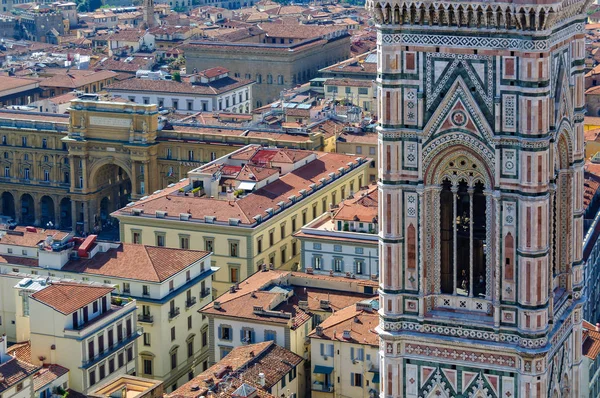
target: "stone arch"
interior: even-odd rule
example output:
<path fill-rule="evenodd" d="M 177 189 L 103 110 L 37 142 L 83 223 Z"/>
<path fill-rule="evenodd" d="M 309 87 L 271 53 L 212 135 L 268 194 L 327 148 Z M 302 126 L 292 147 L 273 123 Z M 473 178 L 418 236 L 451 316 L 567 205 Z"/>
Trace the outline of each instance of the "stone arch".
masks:
<path fill-rule="evenodd" d="M 72 211 L 71 198 L 65 197 L 60 200 L 59 204 L 60 218 L 59 216 L 60 224 L 57 228 L 63 229 L 67 229 L 72 228 Z"/>
<path fill-rule="evenodd" d="M 31 224 L 31 225 L 35 224 L 36 218 L 35 205 L 35 201 L 32 195 L 28 193 L 23 193 L 19 199 L 20 201 L 21 215 L 21 219 L 22 223 L 27 224 Z"/>
<path fill-rule="evenodd" d="M 131 166 L 127 162 L 122 160 L 118 158 L 104 158 L 106 159 L 101 159 L 93 164 L 88 173 L 88 179 L 91 184 L 95 184 L 97 175 L 99 170 L 103 167 L 109 165 L 114 165 L 119 167 L 124 170 L 128 177 L 131 179 L 132 173 Z"/>
<path fill-rule="evenodd" d="M 4 216 L 10 217 L 14 219 L 16 218 L 15 206 L 15 202 L 13 194 L 9 192 L 3 192 L 1 196 L 2 203 L 1 214 Z"/>
<path fill-rule="evenodd" d="M 440 145 L 435 148 L 424 161 L 424 179 L 426 185 L 440 185 L 449 168 L 456 172 L 455 178 L 458 180 L 463 179 L 474 184 L 480 181 L 486 188 L 491 189 L 494 185 L 494 167 L 474 148 L 461 144 L 449 145 Z M 472 163 L 463 165 L 451 165 L 456 160 Z"/>
<path fill-rule="evenodd" d="M 40 198 L 40 208 L 41 214 L 39 215 L 42 227 L 56 227 L 55 203 L 53 198 L 47 195 L 45 195 Z"/>

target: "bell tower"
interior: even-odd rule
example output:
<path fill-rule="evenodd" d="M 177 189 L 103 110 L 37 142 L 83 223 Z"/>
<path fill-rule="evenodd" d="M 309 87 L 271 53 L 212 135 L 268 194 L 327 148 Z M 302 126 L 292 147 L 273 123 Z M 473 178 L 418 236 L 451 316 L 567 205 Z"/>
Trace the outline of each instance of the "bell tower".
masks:
<path fill-rule="evenodd" d="M 584 385 L 580 385 L 583 287 L 582 252 L 583 228 L 584 103 L 585 13 L 591 0 L 420 1 L 367 0 L 367 6 L 377 26 L 379 145 L 380 305 L 381 397 L 427 398 L 431 397 L 556 398 L 578 397 Z"/>
<path fill-rule="evenodd" d="M 154 0 L 143 0 L 143 17 L 144 25 L 145 23 L 147 29 L 150 29 L 156 26 L 156 24 L 154 12 Z"/>

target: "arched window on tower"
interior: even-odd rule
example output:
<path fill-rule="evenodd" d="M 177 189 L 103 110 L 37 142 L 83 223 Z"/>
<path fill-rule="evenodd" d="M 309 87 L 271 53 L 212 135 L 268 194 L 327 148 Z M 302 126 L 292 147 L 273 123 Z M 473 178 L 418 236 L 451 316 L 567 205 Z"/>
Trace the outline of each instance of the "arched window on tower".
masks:
<path fill-rule="evenodd" d="M 442 185 L 442 190 L 440 196 L 440 210 L 441 272 L 440 289 L 442 293 L 480 298 L 484 298 L 486 294 L 486 227 L 486 201 L 483 184 L 479 182 L 471 184 L 464 180 L 455 182 L 445 179 Z"/>

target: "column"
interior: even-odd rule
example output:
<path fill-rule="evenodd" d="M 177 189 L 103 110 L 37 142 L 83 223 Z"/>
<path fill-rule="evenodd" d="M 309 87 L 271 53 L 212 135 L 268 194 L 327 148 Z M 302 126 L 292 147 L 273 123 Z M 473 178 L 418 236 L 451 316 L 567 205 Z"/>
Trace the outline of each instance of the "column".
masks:
<path fill-rule="evenodd" d="M 22 209 L 21 192 L 15 192 L 14 194 L 15 214 L 15 222 L 17 223 L 21 223 L 22 217 Z"/>
<path fill-rule="evenodd" d="M 469 208 L 470 212 L 469 217 L 469 223 L 470 241 L 469 245 L 470 249 L 469 264 L 469 297 L 473 298 L 473 280 L 474 258 L 474 245 L 473 230 L 474 226 L 473 217 L 473 198 L 474 190 L 473 186 L 468 188 L 469 200 Z"/>
<path fill-rule="evenodd" d="M 34 210 L 35 214 L 34 223 L 35 226 L 41 226 L 41 202 L 40 197 L 36 197 L 35 199 L 34 197 Z"/>
<path fill-rule="evenodd" d="M 87 191 L 88 184 L 87 165 L 87 156 L 83 156 L 81 160 L 82 162 L 82 172 L 83 182 L 82 187 L 81 187 L 83 191 Z"/>
<path fill-rule="evenodd" d="M 457 295 L 457 227 L 456 223 L 457 215 L 457 197 L 458 185 L 452 185 L 451 190 L 453 197 L 453 219 L 452 223 L 453 227 L 453 295 Z"/>
<path fill-rule="evenodd" d="M 136 198 L 138 196 L 137 181 L 137 165 L 136 161 L 132 161 L 131 172 L 131 179 L 132 191 L 131 196 L 132 194 L 132 199 Z"/>
<path fill-rule="evenodd" d="M 90 231 L 89 220 L 89 204 L 86 200 L 86 202 L 83 202 L 83 218 L 84 216 L 83 223 L 83 230 L 84 232 L 88 232 Z"/>
<path fill-rule="evenodd" d="M 72 191 L 76 188 L 75 179 L 76 170 L 75 165 L 75 157 L 71 155 L 69 156 L 70 170 L 70 190 Z"/>
<path fill-rule="evenodd" d="M 148 179 L 149 173 L 149 161 L 145 161 L 142 163 L 144 166 L 144 176 L 143 174 L 145 193 L 143 194 L 147 195 L 153 191 L 150 190 L 149 183 L 149 177 Z"/>
<path fill-rule="evenodd" d="M 434 294 L 441 294 L 441 254 L 440 240 L 441 236 L 440 213 L 440 197 L 442 189 L 442 186 L 436 186 L 432 188 L 431 193 L 427 198 L 430 202 L 428 206 L 428 209 L 433 212 L 434 225 L 428 227 L 430 228 L 429 233 L 425 236 L 434 236 L 434 247 L 427 252 L 430 257 L 429 264 L 433 264 L 433 272 L 437 273 L 438 280 L 440 281 L 434 288 Z"/>
<path fill-rule="evenodd" d="M 492 195 L 494 216 L 493 218 L 495 227 L 494 230 L 494 247 L 494 264 L 495 268 L 494 277 L 494 282 L 495 288 L 493 301 L 494 315 L 494 324 L 495 328 L 499 328 L 500 324 L 500 287 L 501 283 L 500 272 L 500 266 L 501 258 L 500 260 L 501 230 L 500 191 L 494 191 Z M 491 242 L 487 242 L 489 248 Z"/>
<path fill-rule="evenodd" d="M 60 197 L 59 196 L 55 196 L 53 197 L 54 207 L 54 218 L 53 222 L 56 229 L 60 229 L 61 225 Z"/>
<path fill-rule="evenodd" d="M 424 201 L 424 189 L 421 183 L 417 188 L 419 219 L 419 231 L 417 251 L 419 258 L 419 263 L 418 267 L 419 271 L 419 318 L 422 319 L 425 314 L 425 310 L 426 306 L 424 296 L 425 298 L 426 280 L 425 275 L 426 273 L 424 268 L 425 264 L 424 259 L 424 254 L 425 250 L 423 250 L 424 243 L 424 235 L 423 233 L 425 225 L 425 221 L 423 205 Z"/>
<path fill-rule="evenodd" d="M 77 201 L 76 201 L 72 199 L 71 202 L 71 211 L 72 231 L 75 232 L 76 232 L 76 228 L 78 216 L 79 212 L 78 213 Z"/>

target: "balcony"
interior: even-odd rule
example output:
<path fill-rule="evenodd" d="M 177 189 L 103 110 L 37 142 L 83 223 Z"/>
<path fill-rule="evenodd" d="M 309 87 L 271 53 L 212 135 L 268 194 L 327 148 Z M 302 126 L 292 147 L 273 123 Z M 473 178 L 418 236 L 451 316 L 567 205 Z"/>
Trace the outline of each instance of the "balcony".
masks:
<path fill-rule="evenodd" d="M 209 288 L 205 288 L 201 290 L 201 298 L 204 298 L 209 296 L 210 294 L 211 296 L 211 289 Z"/>
<path fill-rule="evenodd" d="M 153 315 L 149 314 L 139 314 L 138 317 L 138 322 L 149 323 L 153 323 Z"/>
<path fill-rule="evenodd" d="M 186 309 L 188 309 L 196 304 L 197 300 L 196 297 L 190 297 L 190 298 L 186 300 Z"/>
<path fill-rule="evenodd" d="M 330 393 L 333 392 L 334 388 L 332 385 L 328 385 L 322 382 L 316 381 L 312 384 L 312 390 L 315 391 L 326 392 Z"/>
<path fill-rule="evenodd" d="M 82 361 L 81 369 L 87 369 L 111 355 L 118 351 L 141 336 L 143 333 L 143 328 L 139 327 L 133 333 L 121 340 L 117 341 L 117 343 L 110 346 L 103 351 L 98 353 L 92 357 Z"/>
<path fill-rule="evenodd" d="M 129 313 L 132 313 L 136 308 L 136 301 L 131 301 L 113 300 L 109 309 L 101 315 L 97 316 L 78 326 L 73 328 L 65 328 L 64 331 L 65 337 L 73 337 L 80 338 L 94 332 L 98 329 L 109 325 Z"/>
<path fill-rule="evenodd" d="M 180 314 L 180 308 L 178 307 L 176 307 L 169 311 L 169 320 L 171 320 Z"/>

